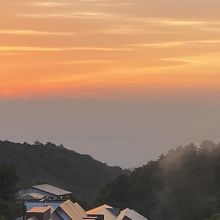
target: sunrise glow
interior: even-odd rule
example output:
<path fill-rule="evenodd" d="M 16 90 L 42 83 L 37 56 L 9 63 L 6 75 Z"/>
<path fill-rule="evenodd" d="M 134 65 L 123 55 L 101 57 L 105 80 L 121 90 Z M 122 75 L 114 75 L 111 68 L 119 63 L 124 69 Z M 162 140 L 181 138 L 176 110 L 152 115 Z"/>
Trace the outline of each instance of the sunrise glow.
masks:
<path fill-rule="evenodd" d="M 156 1 L 112 0 L 61 0 L 57 1 L 27 0 L 16 1 L 16 0 L 1 2 L 0 39 L 0 98 L 60 96 L 74 96 L 91 95 L 98 96 L 102 94 L 114 95 L 123 90 L 127 94 L 134 93 L 149 94 L 163 94 L 163 88 L 167 91 L 182 90 L 218 90 L 220 85 L 220 17 L 217 10 L 218 2 L 194 1 L 194 3 L 185 3 L 178 1 L 166 1 L 160 0 Z M 207 16 L 207 7 L 212 9 L 212 13 Z"/>

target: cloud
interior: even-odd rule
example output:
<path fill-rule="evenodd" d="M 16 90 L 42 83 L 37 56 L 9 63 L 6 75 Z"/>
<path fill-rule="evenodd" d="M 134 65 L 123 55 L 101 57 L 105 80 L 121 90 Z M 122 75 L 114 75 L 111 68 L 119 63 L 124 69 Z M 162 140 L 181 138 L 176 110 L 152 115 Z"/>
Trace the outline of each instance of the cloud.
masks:
<path fill-rule="evenodd" d="M 29 35 L 44 36 L 42 35 L 48 36 L 52 35 L 59 36 L 72 36 L 76 35 L 76 33 L 70 32 L 58 32 L 42 31 L 26 29 L 0 29 L 0 34 L 15 35 Z"/>
<path fill-rule="evenodd" d="M 220 62 L 220 53 L 210 53 L 206 54 L 203 54 L 192 56 L 173 57 L 169 58 L 164 58 L 161 60 L 167 61 L 180 62 L 188 64 L 199 65 L 201 68 L 201 66 L 212 65 L 220 66 L 219 64 Z"/>
<path fill-rule="evenodd" d="M 16 46 L 0 46 L 0 52 L 14 52 L 18 51 L 19 52 L 59 52 L 78 51 L 100 51 L 107 52 L 124 51 L 129 51 L 132 49 L 128 48 L 124 48 L 98 47 L 40 47 Z"/>
<path fill-rule="evenodd" d="M 71 60 L 62 62 L 59 64 L 71 64 L 69 65 L 74 64 L 72 65 L 77 64 L 102 64 L 113 63 L 117 61 L 115 60 L 111 59 L 113 60 L 99 59 L 90 59 L 88 60 Z"/>
<path fill-rule="evenodd" d="M 34 6 L 47 7 L 58 7 L 65 6 L 68 4 L 66 3 L 54 1 L 50 1 L 46 2 L 46 1 L 44 2 L 28 2 L 27 4 Z"/>
<path fill-rule="evenodd" d="M 182 20 L 166 18 L 149 18 L 144 21 L 146 22 L 160 25 L 169 26 L 199 26 L 209 24 L 210 22 L 202 20 Z"/>
<path fill-rule="evenodd" d="M 143 43 L 129 44 L 128 46 L 136 47 L 139 48 L 168 48 L 173 47 L 182 46 L 186 44 L 186 41 L 171 41 L 169 42 L 164 42 L 148 43 Z"/>
<path fill-rule="evenodd" d="M 144 43 L 128 44 L 127 46 L 131 47 L 142 48 L 169 48 L 174 47 L 189 46 L 190 44 L 190 48 L 193 44 L 195 46 L 200 44 L 203 45 L 215 45 L 220 44 L 220 40 L 187 40 L 183 41 L 179 40 L 181 41 L 176 41 L 158 42 Z"/>
<path fill-rule="evenodd" d="M 37 18 L 57 18 L 74 19 L 97 19 L 114 20 L 118 18 L 117 14 L 110 13 L 106 13 L 91 11 L 74 11 L 76 12 L 72 12 L 68 13 L 69 12 L 63 13 L 58 12 L 56 13 L 34 13 L 28 14 L 30 13 L 24 13 L 18 14 L 16 15 L 22 17 Z"/>

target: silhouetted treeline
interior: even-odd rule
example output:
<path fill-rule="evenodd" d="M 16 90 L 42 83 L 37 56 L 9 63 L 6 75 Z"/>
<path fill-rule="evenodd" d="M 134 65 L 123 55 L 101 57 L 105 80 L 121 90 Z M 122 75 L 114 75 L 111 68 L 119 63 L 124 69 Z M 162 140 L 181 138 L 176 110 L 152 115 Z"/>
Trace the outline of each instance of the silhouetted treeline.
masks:
<path fill-rule="evenodd" d="M 17 188 L 30 186 L 38 184 L 47 183 L 69 190 L 73 192 L 73 197 L 88 204 L 92 204 L 98 192 L 107 182 L 112 181 L 121 174 L 125 172 L 125 171 L 118 167 L 111 167 L 94 159 L 88 155 L 83 155 L 67 149 L 61 145 L 57 146 L 51 143 L 43 144 L 37 141 L 32 145 L 26 143 L 20 144 L 7 141 L 0 141 L 0 164 L 8 164 L 13 166 L 16 168 L 18 177 Z"/>
<path fill-rule="evenodd" d="M 156 161 L 152 161 L 140 168 L 135 169 L 131 175 L 122 175 L 114 181 L 106 186 L 101 192 L 98 198 L 98 203 L 106 203 L 118 207 L 127 207 L 135 209 L 151 220 L 189 220 L 220 219 L 220 205 L 220 144 L 216 144 L 210 141 L 204 141 L 198 148 L 193 144 L 183 147 L 179 147 L 162 156 Z"/>
<path fill-rule="evenodd" d="M 7 165 L 0 165 L 0 219 L 3 220 L 14 220 L 14 219 L 22 214 L 22 205 L 15 201 L 16 184 L 17 179 L 16 172 L 15 168 L 11 166 Z"/>

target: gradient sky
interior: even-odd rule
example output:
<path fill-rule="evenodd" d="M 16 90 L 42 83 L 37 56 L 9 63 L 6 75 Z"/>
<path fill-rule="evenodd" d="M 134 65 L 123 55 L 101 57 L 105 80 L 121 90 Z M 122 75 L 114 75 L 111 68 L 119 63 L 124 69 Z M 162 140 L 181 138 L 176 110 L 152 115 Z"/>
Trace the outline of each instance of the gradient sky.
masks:
<path fill-rule="evenodd" d="M 124 167 L 132 167 L 144 164 L 147 160 L 154 159 L 172 147 L 193 141 L 197 143 L 205 139 L 212 139 L 218 142 L 219 134 L 218 129 L 220 104 L 219 100 L 220 92 L 220 0 L 71 0 L 59 0 L 55 1 L 37 0 L 8 0 L 0 2 L 0 82 L 0 119 L 1 127 L 0 138 L 16 141 L 25 141 L 32 142 L 37 139 L 43 142 L 50 141 L 62 143 L 79 152 L 90 154 L 98 159 L 113 165 L 120 165 Z"/>

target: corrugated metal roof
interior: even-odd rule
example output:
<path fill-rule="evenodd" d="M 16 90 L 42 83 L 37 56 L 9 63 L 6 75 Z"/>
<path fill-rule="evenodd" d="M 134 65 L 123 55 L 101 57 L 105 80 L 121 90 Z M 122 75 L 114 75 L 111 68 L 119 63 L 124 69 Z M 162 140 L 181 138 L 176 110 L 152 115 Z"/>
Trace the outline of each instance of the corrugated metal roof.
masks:
<path fill-rule="evenodd" d="M 49 210 L 50 210 L 50 207 L 35 207 L 27 211 L 27 213 L 44 213 Z"/>
<path fill-rule="evenodd" d="M 41 185 L 32 186 L 32 188 L 33 188 L 49 193 L 57 196 L 68 195 L 72 193 L 70 192 L 65 190 L 48 184 L 43 184 Z"/>
<path fill-rule="evenodd" d="M 81 207 L 78 203 L 73 203 L 69 200 L 67 200 L 67 201 L 60 205 L 60 209 L 61 209 L 73 220 L 80 220 L 85 217 L 86 217 L 86 213 Z"/>

